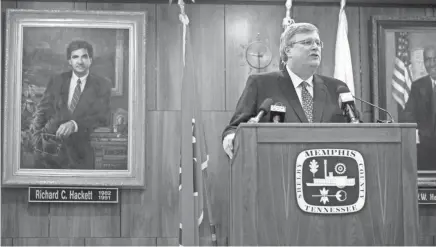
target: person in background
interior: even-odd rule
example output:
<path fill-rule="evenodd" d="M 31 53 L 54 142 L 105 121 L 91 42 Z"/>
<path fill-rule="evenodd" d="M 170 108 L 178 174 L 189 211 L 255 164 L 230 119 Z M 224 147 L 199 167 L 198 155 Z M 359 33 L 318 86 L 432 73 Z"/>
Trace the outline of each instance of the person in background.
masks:
<path fill-rule="evenodd" d="M 418 79 L 412 83 L 410 95 L 404 110 L 400 115 L 400 122 L 417 123 L 417 164 L 419 170 L 436 170 L 436 89 L 436 45 L 432 45 L 424 48 L 423 52 L 424 64 L 428 75 Z"/>

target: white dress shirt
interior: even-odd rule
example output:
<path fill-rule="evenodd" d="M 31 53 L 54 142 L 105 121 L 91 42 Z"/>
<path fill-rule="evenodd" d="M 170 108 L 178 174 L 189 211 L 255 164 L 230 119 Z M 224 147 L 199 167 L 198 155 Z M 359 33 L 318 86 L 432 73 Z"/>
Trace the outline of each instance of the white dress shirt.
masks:
<path fill-rule="evenodd" d="M 434 80 L 431 76 L 430 78 L 432 82 L 432 86 L 433 92 L 435 89 L 436 84 L 436 80 Z"/>
<path fill-rule="evenodd" d="M 81 83 L 80 85 L 81 91 L 82 93 L 85 87 L 87 78 L 89 74 L 89 73 L 84 76 L 79 78 L 75 73 L 72 73 L 72 77 L 71 77 L 69 90 L 68 101 L 68 106 L 70 105 L 74 94 L 75 88 L 76 88 L 78 79 L 80 79 Z"/>
<path fill-rule="evenodd" d="M 78 79 L 80 79 L 81 82 L 80 87 L 82 93 L 84 90 L 89 73 L 84 76 L 79 78 L 73 71 L 72 76 L 70 82 L 69 92 L 68 99 L 68 106 L 70 105 L 74 94 L 75 88 L 76 88 Z M 72 121 L 75 127 L 74 129 L 74 133 L 78 131 L 78 127 L 77 123 L 73 120 L 69 120 Z"/>
<path fill-rule="evenodd" d="M 313 82 L 313 75 L 306 80 L 301 79 L 301 78 L 294 73 L 286 66 L 286 68 L 289 74 L 295 89 L 301 105 L 303 104 L 302 99 L 302 88 L 301 84 L 304 80 L 305 81 L 307 82 L 309 86 L 307 88 L 308 91 L 312 97 L 312 99 L 314 95 Z"/>

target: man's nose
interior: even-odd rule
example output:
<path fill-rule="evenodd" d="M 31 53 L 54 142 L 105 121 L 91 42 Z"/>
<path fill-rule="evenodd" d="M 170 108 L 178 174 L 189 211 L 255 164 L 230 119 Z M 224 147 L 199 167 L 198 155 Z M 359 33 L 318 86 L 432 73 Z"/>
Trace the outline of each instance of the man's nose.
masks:
<path fill-rule="evenodd" d="M 321 47 L 315 44 L 314 43 L 311 47 L 311 50 L 314 51 L 320 51 L 321 49 Z"/>

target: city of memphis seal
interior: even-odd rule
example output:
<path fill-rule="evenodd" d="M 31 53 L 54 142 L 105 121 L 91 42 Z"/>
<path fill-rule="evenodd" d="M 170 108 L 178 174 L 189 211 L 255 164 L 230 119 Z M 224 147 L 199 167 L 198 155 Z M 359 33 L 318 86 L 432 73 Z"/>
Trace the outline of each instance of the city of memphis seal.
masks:
<path fill-rule="evenodd" d="M 357 212 L 361 210 L 365 204 L 366 192 L 365 169 L 364 161 L 362 156 L 358 151 L 346 149 L 312 149 L 302 151 L 298 156 L 296 162 L 296 198 L 300 209 L 307 213 L 322 214 L 344 214 Z"/>

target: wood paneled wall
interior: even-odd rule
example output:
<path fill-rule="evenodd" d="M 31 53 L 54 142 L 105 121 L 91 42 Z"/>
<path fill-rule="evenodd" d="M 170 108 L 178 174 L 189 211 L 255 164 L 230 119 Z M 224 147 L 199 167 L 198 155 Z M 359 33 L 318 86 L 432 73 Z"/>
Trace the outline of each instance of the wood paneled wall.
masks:
<path fill-rule="evenodd" d="M 2 245 L 177 245 L 179 219 L 178 198 L 178 175 L 180 126 L 181 80 L 181 24 L 178 18 L 178 5 L 134 3 L 107 3 L 79 1 L 40 2 L 30 1 L 2 1 L 2 9 L 9 8 L 148 11 L 146 72 L 147 76 L 147 115 L 149 123 L 147 131 L 147 190 L 121 190 L 120 203 L 115 205 L 91 204 L 27 204 L 27 189 L 2 188 L 1 229 Z M 219 244 L 225 244 L 229 226 L 229 165 L 221 146 L 221 132 L 229 120 L 249 74 L 255 72 L 245 63 L 244 53 L 246 46 L 258 37 L 270 46 L 273 56 L 273 62 L 266 70 L 276 70 L 279 66 L 279 36 L 282 30 L 281 23 L 285 13 L 284 3 L 279 5 L 215 5 L 198 3 L 186 6 L 192 27 L 193 45 L 198 69 L 196 73 L 202 84 L 201 88 L 206 125 L 207 139 L 211 160 L 209 168 L 214 219 L 217 223 Z M 346 8 L 349 25 L 349 34 L 357 96 L 371 101 L 369 39 L 368 26 L 371 15 L 393 15 L 436 16 L 436 9 L 401 7 L 371 7 L 354 5 Z M 339 7 L 339 0 L 337 5 L 311 3 L 302 5 L 296 4 L 292 7 L 292 15 L 295 20 L 312 22 L 319 27 L 325 45 L 320 73 L 331 76 L 334 68 L 334 48 Z M 421 243 L 429 245 L 436 245 L 436 208 L 431 206 L 421 206 L 420 210 L 421 220 Z M 371 108 L 357 103 L 366 121 L 371 119 Z"/>

